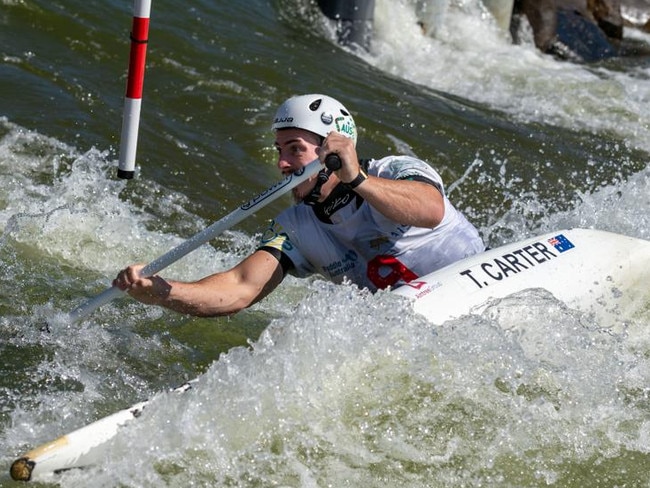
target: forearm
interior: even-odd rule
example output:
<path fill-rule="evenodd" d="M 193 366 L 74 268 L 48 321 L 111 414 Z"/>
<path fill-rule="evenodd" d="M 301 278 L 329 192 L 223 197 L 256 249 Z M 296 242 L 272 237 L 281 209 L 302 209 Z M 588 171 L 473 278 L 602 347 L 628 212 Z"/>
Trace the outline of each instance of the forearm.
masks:
<path fill-rule="evenodd" d="M 420 181 L 406 180 L 395 180 L 379 177 L 369 176 L 353 189 L 372 206 L 387 218 L 401 224 L 427 228 L 434 228 L 441 222 L 444 216 L 444 200 L 441 192 L 435 186 Z M 323 163 L 329 154 L 337 154 L 341 162 L 340 168 L 336 170 L 336 175 L 341 182 L 348 183 L 353 182 L 360 173 L 360 166 L 355 147 L 351 139 L 335 132 L 331 132 L 321 146 L 320 156 Z"/>
<path fill-rule="evenodd" d="M 169 287 L 168 292 L 158 297 L 155 304 L 183 314 L 204 317 L 208 317 L 230 315 L 238 312 L 254 303 L 254 298 L 236 292 L 237 288 L 230 287 L 225 281 L 221 283 L 216 282 L 207 284 L 204 279 L 200 281 L 188 283 L 184 282 L 168 281 Z"/>
<path fill-rule="evenodd" d="M 424 182 L 405 180 L 391 180 L 377 177 L 369 176 L 368 179 L 355 188 L 355 191 L 384 216 L 401 224 L 429 228 L 434 228 L 441 222 L 444 216 L 444 201 L 439 190 L 433 186 Z"/>
<path fill-rule="evenodd" d="M 233 314 L 259 301 L 269 293 L 282 281 L 284 274 L 278 260 L 265 251 L 257 251 L 233 268 L 225 272 L 213 274 L 195 282 L 185 282 L 166 280 L 159 276 L 140 278 L 141 265 L 131 266 L 121 271 L 113 283 L 121 289 L 127 291 L 133 298 L 146 304 L 162 306 L 180 313 L 198 316 L 219 316 Z"/>

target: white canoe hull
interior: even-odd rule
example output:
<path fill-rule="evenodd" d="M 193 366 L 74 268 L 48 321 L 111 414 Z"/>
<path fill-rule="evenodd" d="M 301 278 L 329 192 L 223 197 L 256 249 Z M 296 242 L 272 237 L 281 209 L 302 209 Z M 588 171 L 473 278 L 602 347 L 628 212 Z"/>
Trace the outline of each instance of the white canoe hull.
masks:
<path fill-rule="evenodd" d="M 101 460 L 102 452 L 96 447 L 105 443 L 115 435 L 120 427 L 130 420 L 137 417 L 147 402 L 143 402 L 103 418 L 95 422 L 40 446 L 27 453 L 13 463 L 10 470 L 10 475 L 14 480 L 23 481 L 29 481 L 41 474 L 48 473 L 53 473 L 72 468 L 92 465 Z"/>
<path fill-rule="evenodd" d="M 621 311 L 648 309 L 650 274 L 650 242 L 606 232 L 581 229 L 557 231 L 493 249 L 465 259 L 408 284 L 393 292 L 412 299 L 415 311 L 437 324 L 471 313 L 478 313 L 498 299 L 532 288 L 545 289 L 570 307 L 592 315 L 597 323 L 603 326 L 615 323 Z M 63 470 L 91 465 L 102 459 L 102 447 L 122 426 L 137 416 L 148 402 L 143 402 L 106 417 L 26 453 L 13 463 L 11 469 L 12 478 L 25 481 Z M 187 384 L 173 391 L 185 391 L 191 387 Z"/>
<path fill-rule="evenodd" d="M 40 476 L 59 472 L 70 469 L 94 465 L 103 459 L 103 447 L 115 435 L 121 427 L 141 414 L 148 401 L 144 401 L 105 417 L 50 442 L 44 444 L 28 452 L 12 463 L 10 474 L 13 479 L 19 481 L 28 481 L 36 479 Z M 176 388 L 171 392 L 178 393 L 183 393 L 192 387 L 194 380 Z"/>
<path fill-rule="evenodd" d="M 436 325 L 469 313 L 478 313 L 495 300 L 523 290 L 534 288 L 545 289 L 568 306 L 593 315 L 596 322 L 606 326 L 620 319 L 620 313 L 647 307 L 650 294 L 650 241 L 638 239 L 602 231 L 579 229 L 558 231 L 513 243 L 467 258 L 399 288 L 395 293 L 414 299 L 414 309 Z"/>

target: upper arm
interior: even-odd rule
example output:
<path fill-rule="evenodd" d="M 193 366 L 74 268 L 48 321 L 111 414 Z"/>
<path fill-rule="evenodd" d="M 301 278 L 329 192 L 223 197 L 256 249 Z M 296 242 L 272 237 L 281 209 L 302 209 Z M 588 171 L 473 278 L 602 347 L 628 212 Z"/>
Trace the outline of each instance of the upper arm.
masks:
<path fill-rule="evenodd" d="M 419 181 L 399 180 L 391 180 L 380 177 L 368 178 L 367 183 L 361 184 L 355 191 L 363 197 L 371 206 L 385 217 L 397 223 L 425 228 L 435 228 L 442 220 L 445 214 L 444 199 L 440 191 L 433 185 Z"/>
<path fill-rule="evenodd" d="M 445 212 L 445 192 L 442 179 L 436 170 L 423 161 L 409 156 L 391 156 L 379 160 L 375 160 L 374 171 L 378 178 L 372 180 L 374 185 L 360 185 L 358 191 L 366 200 L 386 217 L 400 223 L 426 228 L 434 228 L 442 222 Z"/>
<path fill-rule="evenodd" d="M 276 288 L 282 281 L 284 277 L 284 272 L 280 263 L 276 258 L 269 253 L 263 250 L 257 250 L 241 262 L 231 270 L 232 276 L 239 288 L 243 297 L 246 297 L 247 306 L 257 302 L 263 298 Z"/>

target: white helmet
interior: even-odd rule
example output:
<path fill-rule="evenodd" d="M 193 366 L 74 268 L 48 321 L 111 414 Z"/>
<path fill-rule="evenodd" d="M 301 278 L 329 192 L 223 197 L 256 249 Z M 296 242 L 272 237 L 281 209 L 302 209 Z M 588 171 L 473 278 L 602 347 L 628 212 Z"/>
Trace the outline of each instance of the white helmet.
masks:
<path fill-rule="evenodd" d="M 357 136 L 356 125 L 349 111 L 339 102 L 333 98 L 322 94 L 309 94 L 291 97 L 281 105 L 276 112 L 272 126 L 273 130 L 288 128 L 297 128 L 307 130 L 325 138 L 329 132 L 336 131 L 352 139 L 356 146 Z"/>

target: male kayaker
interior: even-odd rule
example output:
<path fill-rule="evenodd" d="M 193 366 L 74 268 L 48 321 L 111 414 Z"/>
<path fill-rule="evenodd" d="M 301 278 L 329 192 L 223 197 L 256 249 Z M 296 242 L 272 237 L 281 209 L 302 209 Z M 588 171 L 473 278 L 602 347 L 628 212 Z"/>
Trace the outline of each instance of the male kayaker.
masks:
<path fill-rule="evenodd" d="M 162 306 L 182 313 L 200 316 L 216 316 L 233 314 L 259 301 L 276 288 L 288 273 L 303 277 L 317 273 L 338 284 L 347 279 L 359 286 L 373 290 L 399 286 L 451 263 L 484 250 L 484 245 L 478 232 L 446 197 L 441 176 L 426 163 L 410 156 L 389 156 L 378 160 L 360 161 L 356 152 L 357 129 L 351 114 L 340 102 L 326 95 L 310 94 L 289 98 L 277 109 L 272 126 L 279 156 L 277 165 L 283 175 L 292 174 L 317 158 L 324 162 L 328 155 L 335 154 L 340 158 L 340 168 L 328 175 L 324 171 L 293 189 L 296 204 L 276 217 L 263 235 L 258 249 L 230 270 L 213 274 L 194 282 L 171 281 L 158 276 L 140 277 L 141 264 L 130 266 L 120 272 L 112 284 L 144 303 Z"/>

